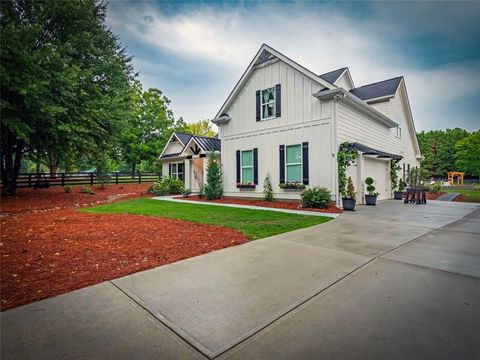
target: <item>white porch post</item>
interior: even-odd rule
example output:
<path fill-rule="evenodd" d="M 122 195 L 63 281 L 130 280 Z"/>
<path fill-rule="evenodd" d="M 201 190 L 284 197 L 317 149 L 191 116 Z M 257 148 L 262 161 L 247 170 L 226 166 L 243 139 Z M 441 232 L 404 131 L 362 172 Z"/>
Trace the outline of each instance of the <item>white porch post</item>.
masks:
<path fill-rule="evenodd" d="M 191 173 L 190 169 L 191 165 L 191 160 L 189 159 L 185 159 L 184 164 L 184 185 L 186 189 L 191 189 Z"/>
<path fill-rule="evenodd" d="M 365 162 L 363 154 L 359 152 L 356 160 L 357 162 L 357 199 L 359 204 L 364 204 L 364 188 L 363 184 L 364 174 Z"/>
<path fill-rule="evenodd" d="M 203 158 L 203 183 L 200 185 L 202 186 L 206 184 L 207 180 L 207 172 L 208 164 L 209 154 L 207 153 L 205 158 Z"/>

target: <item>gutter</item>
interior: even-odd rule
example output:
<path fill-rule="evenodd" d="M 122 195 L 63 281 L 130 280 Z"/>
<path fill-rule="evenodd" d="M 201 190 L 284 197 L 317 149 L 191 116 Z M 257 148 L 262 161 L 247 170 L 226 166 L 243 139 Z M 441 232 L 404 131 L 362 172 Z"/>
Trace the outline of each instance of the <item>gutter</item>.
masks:
<path fill-rule="evenodd" d="M 218 117 L 211 120 L 212 123 L 218 125 L 224 124 L 228 123 L 231 119 L 228 115 L 224 114 L 224 115 Z"/>
<path fill-rule="evenodd" d="M 393 128 L 397 126 L 397 123 L 392 120 L 375 109 L 365 102 L 361 100 L 349 92 L 343 89 L 338 88 L 328 90 L 320 91 L 311 95 L 319 99 L 330 99 L 334 98 L 339 101 L 343 101 L 349 105 L 359 110 L 365 114 L 371 116 L 375 120 L 381 124 L 388 128 Z"/>

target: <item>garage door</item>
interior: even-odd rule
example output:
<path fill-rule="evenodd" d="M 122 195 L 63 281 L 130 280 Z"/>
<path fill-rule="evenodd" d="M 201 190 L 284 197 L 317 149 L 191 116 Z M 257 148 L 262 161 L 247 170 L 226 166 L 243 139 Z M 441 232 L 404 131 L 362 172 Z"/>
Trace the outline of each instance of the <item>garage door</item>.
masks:
<path fill-rule="evenodd" d="M 368 177 L 372 177 L 374 180 L 375 191 L 379 193 L 378 198 L 379 200 L 386 199 L 390 198 L 389 166 L 389 161 L 380 159 L 374 158 L 365 157 L 365 168 L 363 172 L 363 181 Z M 364 184 L 365 194 L 367 194 L 366 188 L 367 184 Z"/>

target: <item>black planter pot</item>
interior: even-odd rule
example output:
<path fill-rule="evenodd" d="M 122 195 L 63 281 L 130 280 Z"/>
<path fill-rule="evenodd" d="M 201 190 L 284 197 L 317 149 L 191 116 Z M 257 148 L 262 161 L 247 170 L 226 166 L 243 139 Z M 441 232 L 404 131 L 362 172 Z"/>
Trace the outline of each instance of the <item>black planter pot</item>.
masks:
<path fill-rule="evenodd" d="M 371 205 L 375 206 L 376 205 L 377 195 L 365 195 L 365 204 L 367 205 Z"/>
<path fill-rule="evenodd" d="M 342 201 L 343 209 L 347 211 L 352 211 L 355 209 L 356 201 L 355 199 L 347 198 L 342 198 Z"/>
<path fill-rule="evenodd" d="M 403 196 L 403 192 L 399 191 L 394 191 L 394 199 L 397 200 L 402 200 Z"/>

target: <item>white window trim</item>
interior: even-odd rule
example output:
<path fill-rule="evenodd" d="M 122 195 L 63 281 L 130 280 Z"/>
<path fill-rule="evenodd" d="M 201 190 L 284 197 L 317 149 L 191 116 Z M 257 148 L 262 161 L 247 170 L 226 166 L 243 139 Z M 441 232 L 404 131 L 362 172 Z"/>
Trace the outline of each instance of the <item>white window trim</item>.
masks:
<path fill-rule="evenodd" d="M 170 169 L 172 170 L 170 174 L 170 177 L 178 179 L 180 179 L 179 174 L 182 174 L 183 176 L 183 181 L 185 178 L 185 166 L 183 162 L 176 162 L 174 163 L 170 163 Z M 181 172 L 179 172 L 179 164 L 183 164 L 183 171 Z M 173 165 L 176 165 L 176 172 L 173 172 Z"/>
<path fill-rule="evenodd" d="M 400 139 L 402 138 L 402 129 L 400 125 L 401 125 L 401 118 L 398 116 L 396 116 L 395 121 L 397 125 L 396 124 L 395 132 L 395 136 Z"/>
<path fill-rule="evenodd" d="M 303 152 L 302 145 L 303 144 L 299 143 L 298 144 L 294 144 L 286 145 L 285 148 L 285 183 L 288 183 L 288 166 L 291 165 L 300 165 L 300 170 L 301 168 L 300 175 L 300 183 L 303 183 Z M 300 162 L 298 163 L 287 163 L 287 152 L 288 147 L 292 147 L 293 146 L 299 146 L 300 148 Z"/>
<path fill-rule="evenodd" d="M 276 87 L 274 86 L 272 87 L 271 87 L 260 90 L 261 104 L 260 108 L 261 114 L 261 121 L 264 121 L 277 118 L 276 117 Z M 274 106 L 274 115 L 270 117 L 266 118 L 263 117 L 263 106 L 266 105 L 272 104 L 273 102 Z M 270 90 L 270 89 L 274 89 L 273 90 L 274 99 L 264 103 L 263 100 L 263 91 Z"/>
<path fill-rule="evenodd" d="M 243 169 L 246 168 L 251 168 L 252 170 L 252 178 L 251 182 L 254 182 L 254 177 L 253 170 L 254 164 L 253 149 L 249 150 L 246 150 L 240 151 L 240 183 L 243 183 Z M 252 165 L 250 166 L 244 166 L 243 163 L 243 153 L 245 152 L 251 152 L 251 160 Z"/>

